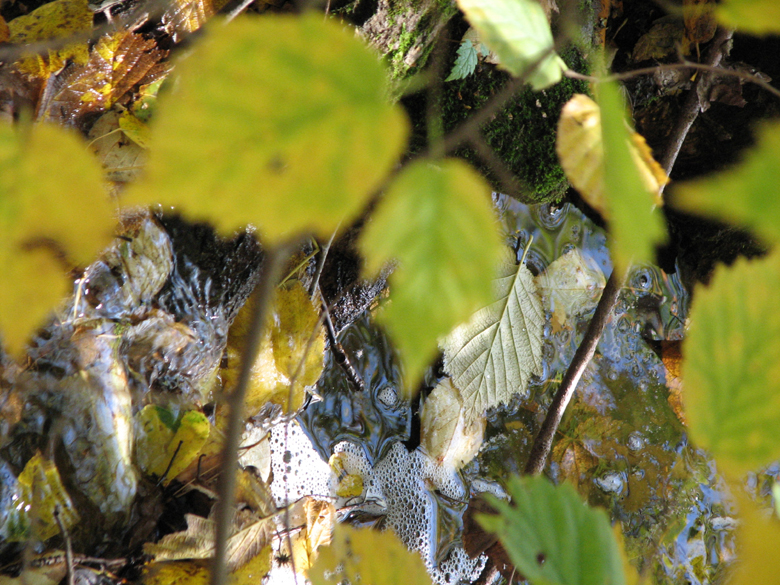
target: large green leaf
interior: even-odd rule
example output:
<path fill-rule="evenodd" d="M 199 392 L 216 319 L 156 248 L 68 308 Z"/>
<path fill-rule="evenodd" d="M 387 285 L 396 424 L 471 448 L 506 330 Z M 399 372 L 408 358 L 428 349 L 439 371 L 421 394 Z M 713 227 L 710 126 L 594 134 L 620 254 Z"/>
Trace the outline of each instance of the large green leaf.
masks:
<path fill-rule="evenodd" d="M 253 222 L 264 237 L 274 241 L 308 230 L 327 235 L 356 215 L 396 161 L 407 136 L 407 122 L 400 108 L 385 102 L 385 72 L 375 55 L 347 29 L 316 14 L 300 16 L 268 16 L 240 19 L 228 24 L 214 22 L 190 55 L 179 63 L 180 77 L 175 91 L 161 97 L 152 139 L 147 179 L 134 188 L 125 203 L 158 203 L 179 206 L 190 215 L 212 221 L 225 230 Z"/>
<path fill-rule="evenodd" d="M 511 504 L 491 498 L 491 503 L 498 509 L 499 515 L 478 517 L 480 522 L 488 531 L 496 532 L 518 571 L 534 585 L 619 585 L 626 582 L 620 550 L 611 529 L 607 515 L 604 511 L 586 506 L 569 483 L 555 487 L 544 477 L 513 477 L 509 479 L 508 490 L 512 500 Z"/>
<path fill-rule="evenodd" d="M 599 86 L 598 93 L 604 154 L 604 185 L 611 215 L 609 227 L 612 238 L 610 247 L 617 270 L 625 271 L 631 263 L 653 263 L 655 259 L 655 246 L 664 242 L 667 236 L 662 215 L 655 202 L 656 193 L 651 193 L 643 182 L 632 150 L 628 146 L 631 142 L 629 130 L 625 120 L 625 109 L 617 86 L 613 83 L 604 83 Z"/>
<path fill-rule="evenodd" d="M 490 199 L 490 189 L 486 182 L 465 163 L 454 160 L 444 160 L 437 166 L 424 162 L 417 162 L 406 168 L 393 182 L 359 243 L 367 261 L 367 270 L 375 274 L 388 259 L 397 259 L 399 263 L 390 279 L 390 302 L 378 316 L 397 344 L 406 368 L 406 381 L 414 385 L 435 353 L 438 339 L 480 307 L 490 302 L 493 270 L 500 260 L 503 249 Z"/>
<path fill-rule="evenodd" d="M 515 265 L 514 258 L 506 257 L 500 269 L 500 277 L 494 280 L 494 300 L 475 313 L 468 322 L 459 326 L 442 341 L 445 369 L 451 376 L 463 399 L 464 416 L 467 424 L 482 416 L 486 409 L 507 402 L 514 394 L 524 392 L 531 376 L 542 374 L 542 336 L 544 321 L 544 312 L 531 273 L 523 263 Z"/>
<path fill-rule="evenodd" d="M 697 289 L 690 317 L 691 324 L 683 350 L 684 399 L 691 436 L 698 445 L 711 451 L 722 470 L 736 476 L 780 458 L 780 441 L 777 430 L 780 417 L 780 312 L 778 302 L 780 291 L 780 255 L 775 253 L 770 257 L 756 261 L 739 260 L 730 268 L 721 267 L 717 269 L 710 286 Z"/>
<path fill-rule="evenodd" d="M 0 335 L 12 352 L 18 352 L 34 328 L 39 325 L 44 317 L 70 290 L 73 281 L 67 277 L 68 270 L 77 266 L 86 266 L 111 239 L 114 222 L 112 206 L 103 188 L 101 170 L 77 135 L 51 125 L 41 125 L 17 130 L 0 123 L 0 274 Z"/>
<path fill-rule="evenodd" d="M 550 27 L 541 5 L 535 0 L 458 0 L 458 4 L 472 26 L 477 30 L 482 41 L 498 56 L 501 66 L 516 76 L 522 75 L 532 65 L 542 59 L 534 71 L 529 77 L 529 82 L 535 90 L 543 89 L 558 82 L 567 66 L 560 57 L 552 51 L 554 45 Z"/>
<path fill-rule="evenodd" d="M 777 203 L 777 187 L 780 182 L 780 123 L 774 122 L 763 125 L 760 129 L 757 146 L 750 150 L 742 163 L 728 171 L 696 181 L 683 184 L 675 190 L 675 205 L 696 213 L 710 215 L 720 219 L 748 225 L 767 238 L 776 241 L 780 240 L 780 207 Z"/>
<path fill-rule="evenodd" d="M 775 0 L 725 0 L 717 6 L 716 13 L 719 21 L 727 26 L 736 28 L 742 32 L 758 34 L 780 33 L 780 4 Z"/>

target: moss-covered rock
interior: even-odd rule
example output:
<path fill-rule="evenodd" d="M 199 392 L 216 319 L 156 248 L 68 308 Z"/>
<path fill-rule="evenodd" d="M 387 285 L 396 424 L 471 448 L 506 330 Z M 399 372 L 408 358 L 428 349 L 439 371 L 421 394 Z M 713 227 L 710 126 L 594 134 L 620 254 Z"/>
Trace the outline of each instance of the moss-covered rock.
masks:
<path fill-rule="evenodd" d="M 560 200 L 569 186 L 558 162 L 555 151 L 556 127 L 562 106 L 576 93 L 587 93 L 587 85 L 581 81 L 564 78 L 560 83 L 540 92 L 534 92 L 530 88 L 523 91 L 512 100 L 488 123 L 481 128 L 486 141 L 509 170 L 525 184 L 522 195 L 526 202 L 536 203 Z M 451 130 L 483 106 L 494 95 L 500 92 L 510 78 L 508 74 L 490 65 L 482 64 L 472 76 L 445 84 L 442 95 L 441 109 L 446 131 Z M 464 149 L 457 153 L 471 162 L 497 186 L 494 173 L 472 150 Z M 587 64 L 575 49 L 569 49 L 561 55 L 571 69 L 584 72 Z"/>

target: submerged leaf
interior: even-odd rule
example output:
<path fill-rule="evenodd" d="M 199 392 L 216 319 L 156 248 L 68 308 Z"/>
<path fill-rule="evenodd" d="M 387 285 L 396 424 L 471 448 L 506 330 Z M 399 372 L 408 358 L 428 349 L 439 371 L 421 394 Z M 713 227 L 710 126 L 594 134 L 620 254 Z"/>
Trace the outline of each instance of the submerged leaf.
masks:
<path fill-rule="evenodd" d="M 698 288 L 690 316 L 691 323 L 683 349 L 683 367 L 682 376 L 685 381 L 685 412 L 691 436 L 698 446 L 709 449 L 717 460 L 719 468 L 735 477 L 780 458 L 780 442 L 777 437 L 777 422 L 780 418 L 780 315 L 777 309 L 778 291 L 780 287 L 780 256 L 776 252 L 770 257 L 754 261 L 739 260 L 730 268 L 718 267 L 709 287 Z"/>
<path fill-rule="evenodd" d="M 515 394 L 525 392 L 530 376 L 542 374 L 542 334 L 544 314 L 531 273 L 523 263 L 515 265 L 512 258 L 506 257 L 500 271 L 500 277 L 494 281 L 495 301 L 476 312 L 468 322 L 457 327 L 441 343 L 444 354 L 444 366 L 461 392 L 466 422 L 471 422 L 482 416 L 485 410 L 506 402 Z"/>
<path fill-rule="evenodd" d="M 491 502 L 500 515 L 483 515 L 478 519 L 486 529 L 497 533 L 517 570 L 533 584 L 556 585 L 620 585 L 626 582 L 620 549 L 611 530 L 609 519 L 604 511 L 588 507 L 569 483 L 555 487 L 546 477 L 509 478 L 508 488 L 512 504 L 491 498 Z"/>
<path fill-rule="evenodd" d="M 0 330 L 4 341 L 12 352 L 18 352 L 30 333 L 73 285 L 66 272 L 78 265 L 87 265 L 110 240 L 114 228 L 113 209 L 103 190 L 101 170 L 78 137 L 52 125 L 38 125 L 31 128 L 14 130 L 8 125 L 0 124 L 0 259 Z"/>
<path fill-rule="evenodd" d="M 567 64 L 553 51 L 554 45 L 549 23 L 542 7 L 536 0 L 458 0 L 458 4 L 469 22 L 478 32 L 482 40 L 498 57 L 501 66 L 515 76 L 523 75 L 529 67 L 540 61 L 528 79 L 534 90 L 541 90 L 560 81 Z"/>
<path fill-rule="evenodd" d="M 423 162 L 412 163 L 399 174 L 380 203 L 360 242 L 368 273 L 377 273 L 384 262 L 395 258 L 399 264 L 390 278 L 390 302 L 378 316 L 396 343 L 406 368 L 407 387 L 413 387 L 436 352 L 437 339 L 490 300 L 492 271 L 499 261 L 503 250 L 490 201 L 490 187 L 467 164 L 449 158 L 436 166 Z"/>
<path fill-rule="evenodd" d="M 284 16 L 238 19 L 226 25 L 213 26 L 190 54 L 177 65 L 180 76 L 176 90 L 161 98 L 146 177 L 128 192 L 125 204 L 161 203 L 174 206 L 196 218 L 207 219 L 227 232 L 252 222 L 263 237 L 276 242 L 310 230 L 327 237 L 340 225 L 347 225 L 360 210 L 395 163 L 405 142 L 408 125 L 399 106 L 388 104 L 385 98 L 385 73 L 375 54 L 343 26 L 310 13 L 299 17 Z"/>
<path fill-rule="evenodd" d="M 379 532 L 369 529 L 357 529 L 345 524 L 338 524 L 335 528 L 331 545 L 320 549 L 319 557 L 310 571 L 309 577 L 314 585 L 326 585 L 340 582 L 346 579 L 353 583 L 357 582 L 374 585 L 430 585 L 431 581 L 422 559 L 417 552 L 408 550 L 392 531 Z"/>

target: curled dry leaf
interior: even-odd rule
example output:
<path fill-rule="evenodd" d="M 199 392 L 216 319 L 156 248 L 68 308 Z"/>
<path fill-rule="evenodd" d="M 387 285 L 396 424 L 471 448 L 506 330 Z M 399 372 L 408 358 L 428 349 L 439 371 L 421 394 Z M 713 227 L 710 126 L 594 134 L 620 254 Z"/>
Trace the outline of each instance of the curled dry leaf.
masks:
<path fill-rule="evenodd" d="M 586 95 L 576 94 L 563 108 L 558 126 L 556 149 L 562 167 L 568 179 L 590 206 L 600 213 L 605 219 L 610 220 L 610 211 L 606 196 L 604 181 L 604 154 L 600 111 L 598 105 Z M 638 170 L 644 187 L 653 197 L 656 205 L 661 205 L 660 188 L 670 181 L 660 166 L 653 158 L 652 154 L 643 137 L 636 132 L 632 132 L 627 146 L 631 153 L 633 162 Z"/>

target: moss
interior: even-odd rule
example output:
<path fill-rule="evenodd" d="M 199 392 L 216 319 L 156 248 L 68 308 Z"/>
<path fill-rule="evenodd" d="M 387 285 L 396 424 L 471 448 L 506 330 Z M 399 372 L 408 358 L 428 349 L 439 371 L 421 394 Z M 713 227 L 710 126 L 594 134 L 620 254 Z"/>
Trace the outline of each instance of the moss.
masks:
<path fill-rule="evenodd" d="M 482 129 L 485 139 L 509 170 L 525 184 L 524 197 L 529 202 L 557 201 L 562 198 L 569 185 L 558 163 L 555 151 L 556 128 L 561 108 L 574 93 L 587 93 L 587 86 L 584 82 L 564 78 L 561 82 L 539 93 L 527 88 L 515 98 L 487 124 Z M 484 105 L 492 96 L 501 91 L 509 79 L 509 75 L 489 65 L 481 65 L 476 74 L 465 79 L 445 84 L 442 99 L 441 108 L 446 132 L 452 129 Z M 465 149 L 458 153 L 477 167 L 497 186 L 494 173 L 471 150 Z M 568 49 L 561 55 L 571 69 L 584 72 L 588 65 L 575 49 Z"/>

